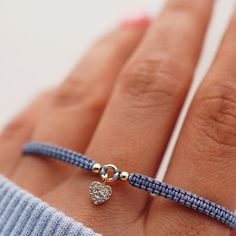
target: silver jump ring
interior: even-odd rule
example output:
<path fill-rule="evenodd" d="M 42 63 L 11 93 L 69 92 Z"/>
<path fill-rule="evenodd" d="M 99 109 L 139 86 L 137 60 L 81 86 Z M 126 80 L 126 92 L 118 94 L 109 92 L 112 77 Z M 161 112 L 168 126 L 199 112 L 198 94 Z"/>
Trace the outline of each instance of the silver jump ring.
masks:
<path fill-rule="evenodd" d="M 100 175 L 103 181 L 108 182 L 112 182 L 119 179 L 120 170 L 114 165 L 112 164 L 107 164 L 103 166 L 102 167 L 100 171 Z M 109 173 L 109 171 L 112 171 L 112 173 Z"/>

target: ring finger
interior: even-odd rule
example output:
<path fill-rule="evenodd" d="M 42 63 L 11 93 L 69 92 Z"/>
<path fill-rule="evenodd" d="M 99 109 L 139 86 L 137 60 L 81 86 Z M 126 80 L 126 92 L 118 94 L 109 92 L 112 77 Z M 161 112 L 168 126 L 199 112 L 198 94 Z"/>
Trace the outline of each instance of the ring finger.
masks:
<path fill-rule="evenodd" d="M 76 69 L 72 72 L 68 79 L 61 85 L 57 89 L 51 103 L 48 108 L 43 117 L 38 123 L 36 127 L 32 138 L 36 140 L 57 144 L 83 152 L 84 152 L 98 122 L 109 96 L 116 77 L 124 63 L 139 41 L 148 23 L 147 17 L 132 22 L 126 22 L 100 40 L 92 47 Z M 13 178 L 16 183 L 35 194 L 40 195 L 51 189 L 57 184 L 64 180 L 69 175 L 73 172 L 74 168 L 66 167 L 66 168 L 55 160 L 43 159 L 35 157 L 27 156 L 22 161 L 15 173 Z M 29 183 L 28 179 L 32 180 Z"/>
<path fill-rule="evenodd" d="M 214 63 L 207 76 L 196 95 L 189 112 L 166 176 L 165 181 L 201 195 L 234 211 L 236 207 L 236 121 L 236 50 L 235 42 L 236 34 L 236 14 L 235 14 L 227 31 L 218 54 Z M 176 234 L 189 235 L 209 235 L 220 236 L 229 235 L 229 229 L 222 224 L 207 217 L 175 204 L 164 199 L 154 199 L 149 216 L 149 229 L 156 232 L 159 235 L 172 235 Z M 160 224 L 162 227 L 155 227 Z"/>

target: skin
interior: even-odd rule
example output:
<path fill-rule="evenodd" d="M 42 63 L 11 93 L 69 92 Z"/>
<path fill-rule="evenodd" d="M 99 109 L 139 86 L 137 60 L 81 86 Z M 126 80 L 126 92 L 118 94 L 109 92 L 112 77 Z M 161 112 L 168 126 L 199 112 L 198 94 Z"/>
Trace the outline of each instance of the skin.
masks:
<path fill-rule="evenodd" d="M 92 175 L 54 160 L 32 156 L 21 157 L 20 150 L 24 143 L 30 139 L 44 141 L 71 148 L 86 154 L 102 164 L 113 163 L 123 170 L 142 173 L 154 177 L 159 165 L 183 102 L 190 85 L 198 60 L 205 34 L 210 18 L 214 0 L 170 0 L 160 15 L 150 22 L 122 24 L 92 46 L 76 68 L 62 84 L 38 98 L 3 130 L 0 137 L 0 170 L 16 183 L 77 220 L 105 235 L 202 235 L 217 236 L 236 235 L 222 224 L 198 213 L 165 199 L 152 197 L 123 183 L 113 184 L 113 198 L 103 205 L 94 206 L 88 196 L 89 185 L 97 178 Z M 236 180 L 235 176 L 236 164 L 236 68 L 236 15 L 234 15 L 225 34 L 217 55 L 202 84 L 195 95 L 164 180 L 166 182 L 196 193 L 219 203 L 234 211 L 236 206 Z"/>

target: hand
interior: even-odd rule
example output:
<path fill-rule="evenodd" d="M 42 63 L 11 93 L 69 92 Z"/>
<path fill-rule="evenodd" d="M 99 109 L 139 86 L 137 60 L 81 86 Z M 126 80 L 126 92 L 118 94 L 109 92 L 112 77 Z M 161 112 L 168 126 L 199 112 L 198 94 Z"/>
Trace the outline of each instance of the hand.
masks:
<path fill-rule="evenodd" d="M 99 207 L 92 204 L 89 196 L 88 189 L 95 176 L 55 160 L 33 156 L 21 156 L 20 151 L 25 142 L 29 140 L 42 141 L 74 149 L 86 154 L 100 163 L 114 163 L 123 170 L 142 173 L 154 177 L 157 170 L 190 84 L 197 63 L 213 5 L 214 0 L 173 0 L 168 2 L 160 16 L 152 21 L 149 27 L 146 17 L 124 23 L 99 41 L 90 49 L 77 67 L 60 86 L 41 96 L 28 108 L 5 128 L 0 137 L 0 170 L 16 183 L 70 216 L 99 232 L 108 235 L 204 235 L 225 236 L 230 234 L 229 229 L 217 221 L 165 199 L 152 197 L 123 183 L 114 185 L 112 199 Z M 236 164 L 236 43 L 236 14 L 230 24 L 215 60 L 193 101 L 181 133 L 165 178 L 166 182 L 186 189 L 234 210 L 236 205 L 236 180 L 235 176 Z"/>

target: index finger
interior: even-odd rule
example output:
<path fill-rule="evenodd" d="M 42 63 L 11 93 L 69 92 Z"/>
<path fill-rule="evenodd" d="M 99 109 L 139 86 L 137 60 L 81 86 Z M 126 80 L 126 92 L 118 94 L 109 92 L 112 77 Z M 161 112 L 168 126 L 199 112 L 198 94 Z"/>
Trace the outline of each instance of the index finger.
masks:
<path fill-rule="evenodd" d="M 232 211 L 236 209 L 236 128 L 236 47 L 235 43 L 236 33 L 236 15 L 235 13 L 227 31 L 216 59 L 207 77 L 201 86 L 195 97 L 189 112 L 165 179 L 166 182 L 173 184 L 202 196 L 228 208 Z M 184 235 L 188 235 L 192 232 L 197 232 L 197 235 L 211 235 L 218 236 L 229 235 L 229 229 L 222 224 L 207 217 L 164 200 L 159 199 L 155 199 L 152 206 L 149 216 L 150 222 L 148 227 L 153 228 L 157 223 L 164 222 L 168 217 L 168 226 L 164 229 L 165 234 L 170 234 L 177 229 Z M 176 214 L 172 214 L 174 210 Z"/>

